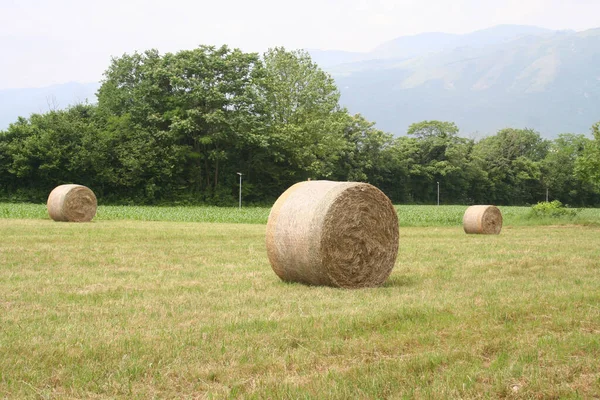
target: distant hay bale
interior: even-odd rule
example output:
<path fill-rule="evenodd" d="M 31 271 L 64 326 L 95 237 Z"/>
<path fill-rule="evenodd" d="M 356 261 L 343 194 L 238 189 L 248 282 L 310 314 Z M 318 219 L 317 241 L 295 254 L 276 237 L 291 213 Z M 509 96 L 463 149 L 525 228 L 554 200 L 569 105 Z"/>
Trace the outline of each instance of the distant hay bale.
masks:
<path fill-rule="evenodd" d="M 95 195 L 91 189 L 81 185 L 71 184 L 59 185 L 50 193 L 47 203 L 47 207 L 49 215 L 54 221 L 77 222 L 88 222 L 92 220 L 96 213 L 97 205 L 97 200 Z"/>
<path fill-rule="evenodd" d="M 384 193 L 370 184 L 352 182 L 306 181 L 295 184 L 285 191 L 275 203 L 268 218 L 266 240 L 268 258 L 275 273 L 284 281 L 347 288 L 376 287 L 384 283 L 392 271 L 397 256 L 399 235 L 398 217 L 392 203 Z"/>
<path fill-rule="evenodd" d="M 498 208 L 492 205 L 477 205 L 468 207 L 463 217 L 463 225 L 464 231 L 468 234 L 499 234 L 501 230 L 503 221 L 501 212 Z"/>

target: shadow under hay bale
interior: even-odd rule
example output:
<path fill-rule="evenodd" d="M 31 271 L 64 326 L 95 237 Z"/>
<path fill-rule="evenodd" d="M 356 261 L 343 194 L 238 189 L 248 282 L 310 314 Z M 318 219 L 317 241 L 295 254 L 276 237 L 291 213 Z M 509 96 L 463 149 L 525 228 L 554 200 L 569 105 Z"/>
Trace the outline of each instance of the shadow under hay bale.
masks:
<path fill-rule="evenodd" d="M 72 222 L 89 222 L 94 218 L 97 208 L 97 200 L 93 191 L 85 186 L 74 184 L 67 184 L 58 186 L 50 193 L 47 203 L 47 207 L 50 218 L 55 221 Z"/>
<path fill-rule="evenodd" d="M 499 234 L 501 230 L 503 221 L 501 212 L 496 206 L 490 205 L 477 205 L 468 207 L 463 217 L 463 227 L 466 234 Z"/>
<path fill-rule="evenodd" d="M 275 203 L 270 213 L 267 225 L 266 241 L 268 257 L 274 271 L 283 281 L 348 288 L 375 287 L 384 284 L 394 266 L 398 251 L 399 228 L 397 214 L 391 202 L 385 194 L 371 184 L 351 182 L 308 181 L 295 184 L 283 193 Z"/>

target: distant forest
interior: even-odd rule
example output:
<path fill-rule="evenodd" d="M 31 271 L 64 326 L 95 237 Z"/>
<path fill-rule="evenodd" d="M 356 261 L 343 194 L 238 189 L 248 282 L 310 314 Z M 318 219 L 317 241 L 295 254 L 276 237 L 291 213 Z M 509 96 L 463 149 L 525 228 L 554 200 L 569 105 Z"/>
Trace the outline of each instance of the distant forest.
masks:
<path fill-rule="evenodd" d="M 155 49 L 114 58 L 105 73 L 96 105 L 84 104 L 19 119 L 0 133 L 0 200 L 9 201 L 44 202 L 52 189 L 62 183 L 79 183 L 94 190 L 101 204 L 237 204 L 238 172 L 243 174 L 243 203 L 269 204 L 294 182 L 310 179 L 369 182 L 383 190 L 395 203 L 428 204 L 436 203 L 438 182 L 442 204 L 528 205 L 550 198 L 572 206 L 600 206 L 600 122 L 589 128 L 593 136 L 565 133 L 554 140 L 543 139 L 539 132 L 528 129 L 507 128 L 480 140 L 461 138 L 457 125 L 449 121 L 425 121 L 410 125 L 406 136 L 396 137 L 377 128 L 360 115 L 352 115 L 339 104 L 340 94 L 331 76 L 319 68 L 306 52 L 274 48 L 262 55 L 224 47 L 202 46 L 196 49 L 161 55 Z"/>

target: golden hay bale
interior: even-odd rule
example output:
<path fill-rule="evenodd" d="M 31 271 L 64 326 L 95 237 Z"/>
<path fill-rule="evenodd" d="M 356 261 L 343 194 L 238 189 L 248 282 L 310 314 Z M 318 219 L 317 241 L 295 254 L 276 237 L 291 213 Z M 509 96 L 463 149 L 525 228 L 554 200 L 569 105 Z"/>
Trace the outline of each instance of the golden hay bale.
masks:
<path fill-rule="evenodd" d="M 348 288 L 374 287 L 383 284 L 390 274 L 397 258 L 399 235 L 398 217 L 392 203 L 384 193 L 370 184 L 352 182 L 306 181 L 295 184 L 283 193 L 275 203 L 268 218 L 266 240 L 268 258 L 275 273 L 284 281 Z"/>
<path fill-rule="evenodd" d="M 97 205 L 97 200 L 95 195 L 92 190 L 82 185 L 70 184 L 66 184 L 55 187 L 50 194 L 48 198 L 47 205 L 49 216 L 55 221 L 78 222 L 88 222 L 92 220 L 96 213 Z"/>
<path fill-rule="evenodd" d="M 477 205 L 468 207 L 463 217 L 463 225 L 464 231 L 468 234 L 499 234 L 501 230 L 503 221 L 501 212 L 498 208 L 492 205 Z"/>

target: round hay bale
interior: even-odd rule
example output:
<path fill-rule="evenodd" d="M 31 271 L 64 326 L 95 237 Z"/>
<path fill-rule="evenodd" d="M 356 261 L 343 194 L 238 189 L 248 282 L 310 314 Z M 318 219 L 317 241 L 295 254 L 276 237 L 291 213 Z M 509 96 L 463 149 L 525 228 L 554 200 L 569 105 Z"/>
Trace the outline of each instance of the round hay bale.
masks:
<path fill-rule="evenodd" d="M 503 221 L 501 212 L 496 206 L 490 205 L 477 205 L 468 207 L 463 217 L 463 227 L 466 234 L 499 234 L 501 230 Z"/>
<path fill-rule="evenodd" d="M 281 195 L 272 208 L 267 222 L 266 244 L 269 261 L 275 273 L 284 281 L 347 288 L 375 287 L 384 283 L 392 271 L 398 253 L 399 230 L 397 214 L 389 198 L 377 188 L 367 183 L 322 181 L 305 181 L 293 185 Z"/>
<path fill-rule="evenodd" d="M 97 207 L 97 200 L 95 195 L 92 190 L 84 186 L 75 184 L 67 184 L 58 186 L 50 193 L 47 203 L 47 207 L 50 218 L 55 221 L 76 222 L 88 222 L 92 220 L 96 213 Z"/>

